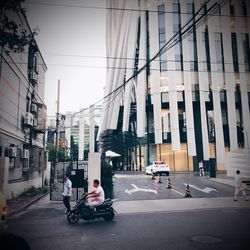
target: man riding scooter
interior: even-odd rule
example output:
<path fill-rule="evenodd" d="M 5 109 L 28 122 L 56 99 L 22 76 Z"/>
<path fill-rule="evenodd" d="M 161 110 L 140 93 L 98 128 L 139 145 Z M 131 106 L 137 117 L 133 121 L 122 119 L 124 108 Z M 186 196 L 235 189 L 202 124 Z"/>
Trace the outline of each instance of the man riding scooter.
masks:
<path fill-rule="evenodd" d="M 99 182 L 99 180 L 95 179 L 93 181 L 94 190 L 92 192 L 88 193 L 87 194 L 86 198 L 88 199 L 88 203 L 90 208 L 95 211 L 95 206 L 101 205 L 104 201 L 105 199 L 105 195 L 104 191 Z"/>

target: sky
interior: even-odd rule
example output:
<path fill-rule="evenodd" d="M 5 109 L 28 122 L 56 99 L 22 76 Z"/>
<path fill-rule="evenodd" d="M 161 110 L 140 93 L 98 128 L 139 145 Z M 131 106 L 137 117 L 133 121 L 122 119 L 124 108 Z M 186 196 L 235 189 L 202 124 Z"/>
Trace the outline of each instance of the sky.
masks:
<path fill-rule="evenodd" d="M 36 38 L 39 47 L 48 68 L 45 80 L 45 101 L 47 105 L 47 111 L 48 115 L 55 115 L 56 110 L 57 90 L 58 79 L 60 79 L 61 86 L 60 103 L 60 113 L 64 113 L 68 111 L 79 111 L 79 109 L 88 107 L 103 98 L 106 78 L 106 61 L 105 26 L 106 14 L 105 9 L 95 8 L 88 7 L 105 7 L 107 1 L 103 0 L 73 0 L 69 1 L 63 0 L 26 0 L 24 6 L 27 11 L 27 15 L 28 21 L 32 29 L 38 27 L 40 31 Z"/>

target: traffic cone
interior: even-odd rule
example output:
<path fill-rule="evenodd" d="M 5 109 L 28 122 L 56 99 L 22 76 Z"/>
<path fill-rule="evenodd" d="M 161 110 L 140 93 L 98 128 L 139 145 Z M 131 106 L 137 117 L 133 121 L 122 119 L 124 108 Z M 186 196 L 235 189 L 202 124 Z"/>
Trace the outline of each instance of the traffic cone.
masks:
<path fill-rule="evenodd" d="M 167 189 L 171 189 L 172 188 L 170 178 L 168 178 L 167 185 Z"/>
<path fill-rule="evenodd" d="M 162 183 L 160 175 L 158 175 L 158 183 Z"/>
<path fill-rule="evenodd" d="M 185 197 L 192 197 L 189 185 L 187 183 L 186 188 L 186 192 Z"/>

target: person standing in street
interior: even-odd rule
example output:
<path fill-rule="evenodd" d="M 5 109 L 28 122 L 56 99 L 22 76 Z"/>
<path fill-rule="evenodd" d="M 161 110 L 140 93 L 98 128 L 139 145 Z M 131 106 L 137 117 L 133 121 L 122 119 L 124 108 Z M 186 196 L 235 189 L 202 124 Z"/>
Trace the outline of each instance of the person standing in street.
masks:
<path fill-rule="evenodd" d="M 66 208 L 65 214 L 69 213 L 70 211 L 70 199 L 72 192 L 72 183 L 68 177 L 68 175 L 66 174 L 64 175 L 64 179 L 63 196 L 63 202 Z"/>
<path fill-rule="evenodd" d="M 200 176 L 204 176 L 204 165 L 202 159 L 199 163 L 199 170 Z"/>
<path fill-rule="evenodd" d="M 234 201 L 237 201 L 237 195 L 241 194 L 239 193 L 242 192 L 242 196 L 243 194 L 245 200 L 247 201 L 246 192 L 246 191 L 242 186 L 242 181 L 240 175 L 240 170 L 238 170 L 236 171 L 235 182 L 235 186 Z"/>

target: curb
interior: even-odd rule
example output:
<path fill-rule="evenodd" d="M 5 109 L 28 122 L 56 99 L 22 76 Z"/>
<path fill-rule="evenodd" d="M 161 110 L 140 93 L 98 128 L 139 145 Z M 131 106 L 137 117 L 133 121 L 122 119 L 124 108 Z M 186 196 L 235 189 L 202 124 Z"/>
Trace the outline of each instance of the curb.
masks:
<path fill-rule="evenodd" d="M 234 187 L 236 186 L 230 183 L 227 183 L 222 181 L 222 182 L 214 179 L 212 178 L 209 179 L 213 182 L 214 182 L 225 185 L 230 187 Z"/>
<path fill-rule="evenodd" d="M 43 197 L 49 194 L 49 191 L 39 196 L 35 197 L 35 198 L 30 200 L 28 203 L 21 207 L 8 213 L 8 207 L 7 209 L 7 213 L 6 217 L 9 218 L 18 213 L 19 213 L 33 204 L 39 200 Z"/>

